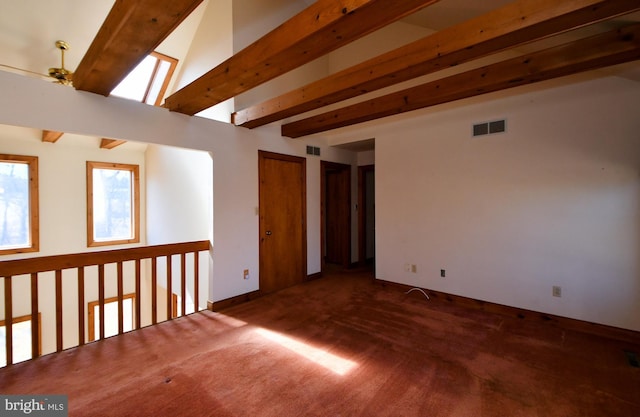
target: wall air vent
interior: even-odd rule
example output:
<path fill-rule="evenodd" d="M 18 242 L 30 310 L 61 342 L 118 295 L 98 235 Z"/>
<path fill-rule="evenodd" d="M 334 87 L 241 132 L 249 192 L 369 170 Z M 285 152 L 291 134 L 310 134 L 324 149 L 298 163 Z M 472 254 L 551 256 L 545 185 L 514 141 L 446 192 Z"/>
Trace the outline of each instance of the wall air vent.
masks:
<path fill-rule="evenodd" d="M 491 134 L 502 133 L 506 131 L 506 119 L 501 119 L 503 120 L 498 120 L 489 122 L 485 122 L 473 125 L 473 133 L 472 131 L 474 137 L 479 136 L 489 135 Z"/>
<path fill-rule="evenodd" d="M 307 145 L 306 148 L 306 154 L 310 155 L 319 156 L 320 156 L 320 148 L 318 147 L 311 146 Z"/>

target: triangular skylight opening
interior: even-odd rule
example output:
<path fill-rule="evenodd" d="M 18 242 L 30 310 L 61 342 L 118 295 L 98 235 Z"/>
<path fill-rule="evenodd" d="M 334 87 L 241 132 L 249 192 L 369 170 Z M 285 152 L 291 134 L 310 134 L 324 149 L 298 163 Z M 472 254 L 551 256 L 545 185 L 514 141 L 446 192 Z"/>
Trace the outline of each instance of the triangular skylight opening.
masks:
<path fill-rule="evenodd" d="M 156 52 L 152 52 L 133 70 L 126 77 L 111 93 L 111 95 L 139 101 L 147 104 L 159 106 L 161 104 L 170 81 L 179 60 Z"/>

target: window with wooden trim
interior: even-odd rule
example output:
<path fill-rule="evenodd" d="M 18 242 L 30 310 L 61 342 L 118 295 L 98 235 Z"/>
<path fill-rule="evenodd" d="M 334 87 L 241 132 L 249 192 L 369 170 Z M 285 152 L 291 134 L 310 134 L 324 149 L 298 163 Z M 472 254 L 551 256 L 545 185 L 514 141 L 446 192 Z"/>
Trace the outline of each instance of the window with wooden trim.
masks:
<path fill-rule="evenodd" d="M 118 320 L 118 297 L 106 298 L 104 305 L 105 311 L 105 338 L 112 336 L 117 335 L 119 327 Z M 100 324 L 99 301 L 93 301 L 88 303 L 88 331 L 89 341 L 93 341 L 100 338 Z M 123 332 L 127 332 L 133 330 L 135 309 L 134 308 L 136 302 L 134 293 L 123 295 Z"/>
<path fill-rule="evenodd" d="M 39 250 L 38 159 L 34 156 L 24 156 L 4 154 L 0 154 L 0 255 L 27 252 L 34 252 Z"/>
<path fill-rule="evenodd" d="M 111 95 L 130 99 L 157 106 L 161 104 L 172 76 L 177 66 L 178 60 L 163 54 L 152 51 L 136 68 L 130 72 L 124 80 L 118 84 L 111 93 Z"/>
<path fill-rule="evenodd" d="M 13 364 L 32 359 L 32 324 L 31 315 L 14 317 L 12 321 L 12 342 Z M 0 367 L 6 366 L 6 324 L 5 320 L 0 320 Z M 40 312 L 38 315 L 38 353 L 42 354 L 42 345 Z"/>
<path fill-rule="evenodd" d="M 136 243 L 140 241 L 140 212 L 139 169 L 138 165 L 87 161 L 87 243 L 89 247 L 131 243 Z"/>

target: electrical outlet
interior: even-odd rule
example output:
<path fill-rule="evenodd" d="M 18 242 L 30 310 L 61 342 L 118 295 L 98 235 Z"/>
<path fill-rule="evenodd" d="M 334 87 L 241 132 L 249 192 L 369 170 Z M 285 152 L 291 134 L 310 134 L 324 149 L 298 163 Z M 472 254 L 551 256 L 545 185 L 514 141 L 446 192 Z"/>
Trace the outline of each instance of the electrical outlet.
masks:
<path fill-rule="evenodd" d="M 247 269 L 246 268 L 243 272 L 243 276 L 245 280 L 248 280 L 250 277 L 249 270 Z"/>
<path fill-rule="evenodd" d="M 407 272 L 411 272 L 411 264 L 407 263 L 405 263 L 404 266 L 404 271 Z"/>
<path fill-rule="evenodd" d="M 446 277 L 446 273 L 445 269 L 441 269 L 440 272 L 440 276 L 442 277 Z"/>
<path fill-rule="evenodd" d="M 552 289 L 552 295 L 555 297 L 561 297 L 562 295 L 562 291 L 560 286 L 553 286 Z"/>

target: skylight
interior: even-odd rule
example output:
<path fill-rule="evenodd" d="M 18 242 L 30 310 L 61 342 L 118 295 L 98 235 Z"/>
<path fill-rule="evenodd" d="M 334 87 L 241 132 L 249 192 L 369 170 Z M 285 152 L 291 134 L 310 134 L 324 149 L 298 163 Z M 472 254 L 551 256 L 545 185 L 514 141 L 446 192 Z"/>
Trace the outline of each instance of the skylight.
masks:
<path fill-rule="evenodd" d="M 134 100 L 142 102 L 147 104 L 159 106 L 162 101 L 172 75 L 177 65 L 177 59 L 155 52 L 152 52 L 133 70 L 127 76 L 111 93 L 111 95 Z"/>

